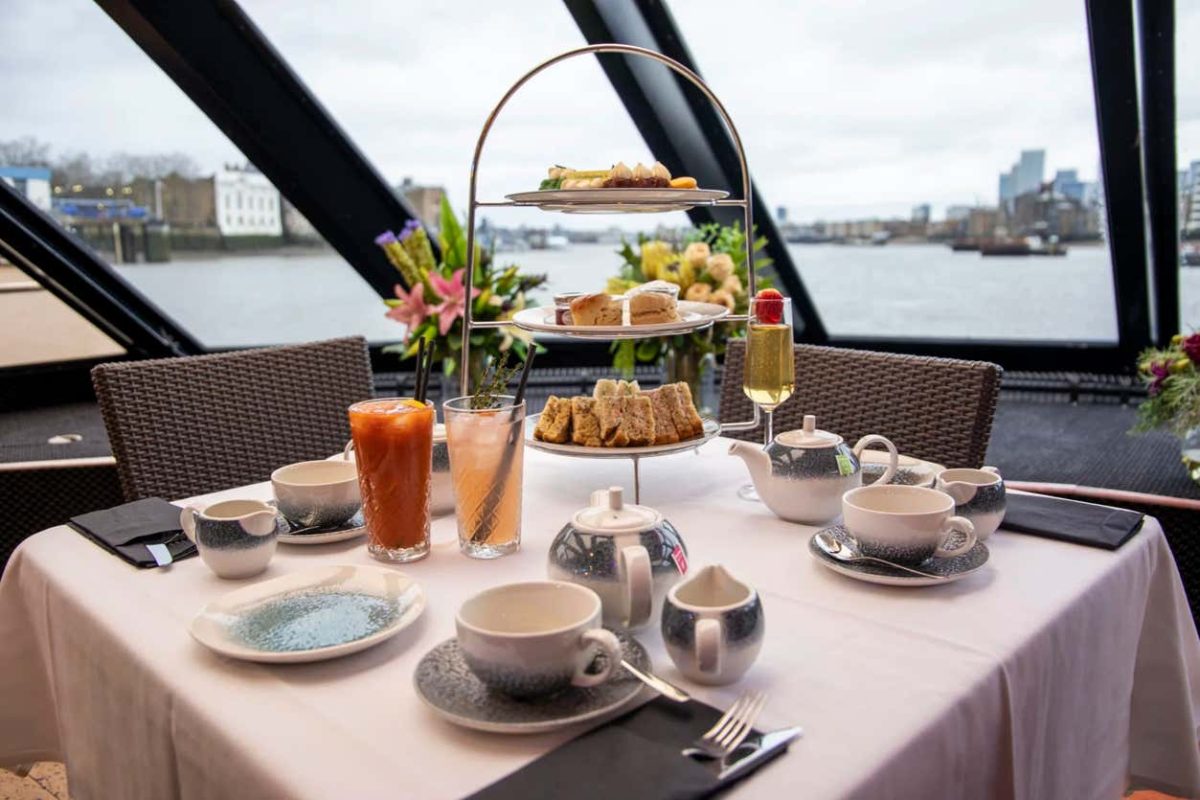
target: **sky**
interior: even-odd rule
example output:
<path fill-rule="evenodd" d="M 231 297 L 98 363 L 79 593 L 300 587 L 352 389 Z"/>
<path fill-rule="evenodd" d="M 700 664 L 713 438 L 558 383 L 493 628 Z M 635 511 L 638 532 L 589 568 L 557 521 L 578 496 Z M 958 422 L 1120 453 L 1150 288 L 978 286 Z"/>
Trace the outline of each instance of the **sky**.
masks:
<path fill-rule="evenodd" d="M 929 202 L 937 219 L 949 204 L 995 204 L 998 173 L 1009 168 L 1022 149 L 1045 148 L 1048 180 L 1057 168 L 1076 168 L 1084 181 L 1097 179 L 1098 153 L 1083 0 L 1009 0 L 970 5 L 957 0 L 752 0 L 678 0 L 670 5 L 701 72 L 728 108 L 746 144 L 749 167 L 770 207 L 785 206 L 794 222 L 908 215 L 913 205 Z M 560 0 L 465 0 L 441 4 L 370 0 L 241 0 L 244 8 L 381 173 L 394 184 L 407 175 L 419 183 L 443 185 L 458 209 L 465 208 L 471 152 L 487 113 L 516 77 L 545 57 L 585 43 Z M 0 118 L 0 140 L 34 135 L 60 152 L 186 152 L 207 172 L 243 156 L 91 0 L 0 0 L 0 86 L 5 108 Z M 480 174 L 481 200 L 535 187 L 552 163 L 588 168 L 653 160 L 596 62 L 588 58 L 572 60 L 537 77 L 506 106 L 487 142 Z M 1176 53 L 1180 164 L 1200 158 L 1200 72 L 1194 51 Z M 1177 42 L 1200 42 L 1200 3 L 1177 2 Z M 498 224 L 546 224 L 546 217 L 525 209 L 489 213 Z M 571 220 L 578 227 L 607 227 L 621 218 L 601 217 Z M 657 221 L 681 225 L 684 216 L 665 215 Z"/>

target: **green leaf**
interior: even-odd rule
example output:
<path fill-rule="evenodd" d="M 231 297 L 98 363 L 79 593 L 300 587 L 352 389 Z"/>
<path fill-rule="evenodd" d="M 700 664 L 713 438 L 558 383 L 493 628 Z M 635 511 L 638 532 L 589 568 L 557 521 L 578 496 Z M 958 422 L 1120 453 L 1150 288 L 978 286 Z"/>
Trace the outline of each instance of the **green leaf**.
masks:
<path fill-rule="evenodd" d="M 662 347 L 659 339 L 645 339 L 638 342 L 636 348 L 636 356 L 637 360 L 643 363 L 649 363 L 656 362 L 659 358 Z"/>
<path fill-rule="evenodd" d="M 457 270 L 466 266 L 467 258 L 467 247 L 465 234 L 447 198 L 443 195 L 441 203 L 439 217 L 440 236 L 442 248 L 443 263 L 452 270 Z"/>

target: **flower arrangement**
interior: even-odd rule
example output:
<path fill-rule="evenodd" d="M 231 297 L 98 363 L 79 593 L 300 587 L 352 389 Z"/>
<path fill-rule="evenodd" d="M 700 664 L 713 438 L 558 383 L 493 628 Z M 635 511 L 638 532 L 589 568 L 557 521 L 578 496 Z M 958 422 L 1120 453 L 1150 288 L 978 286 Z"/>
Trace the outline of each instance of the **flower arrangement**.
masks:
<path fill-rule="evenodd" d="M 624 240 L 618 254 L 624 259 L 618 275 L 608 281 L 607 292 L 620 294 L 641 283 L 656 280 L 665 280 L 679 285 L 681 300 L 723 304 L 733 313 L 746 314 L 749 304 L 745 240 L 746 234 L 738 223 L 724 227 L 718 223 L 707 223 L 688 232 L 677 246 L 669 242 L 639 235 L 636 249 Z M 727 338 L 742 334 L 737 327 L 717 324 L 707 331 L 677 336 L 615 342 L 612 347 L 614 367 L 629 375 L 637 363 L 656 363 L 669 355 L 690 357 L 701 360 L 710 354 L 723 355 Z M 759 237 L 753 242 L 758 288 L 768 288 L 773 284 L 760 273 L 771 264 L 771 259 L 758 254 L 766 246 L 766 237 Z"/>
<path fill-rule="evenodd" d="M 422 338 L 433 348 L 434 358 L 441 361 L 444 375 L 453 375 L 459 371 L 463 317 L 466 305 L 470 301 L 473 320 L 506 320 L 525 307 L 527 292 L 546 283 L 546 275 L 522 274 L 518 265 L 497 268 L 492 253 L 476 245 L 475 271 L 470 299 L 466 297 L 465 284 L 467 249 L 465 233 L 447 200 L 443 198 L 439 216 L 441 263 L 436 263 L 428 235 L 419 222 L 410 219 L 398 236 L 389 230 L 375 239 L 404 281 L 395 285 L 395 299 L 388 299 L 386 316 L 406 326 L 401 344 L 385 348 L 385 352 L 400 352 L 405 359 L 417 354 L 417 341 Z M 529 346 L 537 347 L 528 334 L 514 327 L 476 330 L 471 335 L 472 362 L 468 367 L 473 385 L 481 378 L 485 357 L 496 359 L 511 349 L 523 360 Z"/>
<path fill-rule="evenodd" d="M 1139 356 L 1138 371 L 1147 387 L 1149 397 L 1139 406 L 1137 423 L 1134 430 L 1140 432 L 1161 427 L 1181 436 L 1200 426 L 1200 337 L 1200 333 L 1181 334 L 1173 337 L 1169 346 L 1163 349 L 1147 349 Z"/>

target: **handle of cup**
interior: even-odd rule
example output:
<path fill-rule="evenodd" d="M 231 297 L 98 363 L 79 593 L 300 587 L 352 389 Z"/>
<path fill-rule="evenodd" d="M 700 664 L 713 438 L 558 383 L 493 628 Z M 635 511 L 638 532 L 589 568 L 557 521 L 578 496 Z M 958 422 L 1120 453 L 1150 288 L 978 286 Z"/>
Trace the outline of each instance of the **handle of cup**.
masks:
<path fill-rule="evenodd" d="M 862 451 L 873 444 L 881 444 L 887 449 L 889 456 L 889 463 L 884 473 L 877 481 L 878 485 L 885 485 L 891 482 L 898 468 L 898 451 L 894 444 L 888 439 L 881 435 L 872 434 L 863 437 L 856 443 L 852 450 L 856 458 L 861 459 Z"/>
<path fill-rule="evenodd" d="M 652 572 L 647 549 L 640 545 L 632 545 L 623 548 L 620 552 L 620 563 L 627 589 L 626 605 L 627 613 L 623 625 L 628 628 L 639 627 L 649 622 L 652 611 L 653 595 Z"/>
<path fill-rule="evenodd" d="M 976 536 L 973 522 L 961 516 L 950 516 L 942 526 L 942 540 L 934 553 L 934 557 L 941 558 L 953 557 L 965 554 L 976 545 Z M 964 541 L 958 546 L 951 548 L 946 547 L 946 543 L 955 532 L 960 532 L 966 535 Z"/>
<path fill-rule="evenodd" d="M 186 506 L 182 508 L 180 515 L 180 521 L 181 527 L 186 537 L 194 544 L 196 540 L 195 532 L 196 522 L 196 517 L 199 512 L 195 507 L 190 506 Z"/>
<path fill-rule="evenodd" d="M 571 681 L 573 685 L 581 687 L 591 687 L 606 682 L 620 667 L 622 659 L 620 642 L 613 632 L 599 628 L 584 631 L 580 638 L 580 647 L 589 652 L 594 646 L 605 656 L 603 669 L 595 674 L 587 672 L 595 658 L 586 658 L 581 661 Z"/>
<path fill-rule="evenodd" d="M 351 439 L 345 446 L 342 452 L 342 458 L 347 461 L 351 459 L 352 455 L 355 451 L 354 443 Z"/>
<path fill-rule="evenodd" d="M 694 649 L 698 669 L 703 673 L 716 674 L 721 671 L 722 653 L 721 641 L 722 635 L 720 622 L 712 618 L 702 618 L 696 622 L 694 634 Z"/>

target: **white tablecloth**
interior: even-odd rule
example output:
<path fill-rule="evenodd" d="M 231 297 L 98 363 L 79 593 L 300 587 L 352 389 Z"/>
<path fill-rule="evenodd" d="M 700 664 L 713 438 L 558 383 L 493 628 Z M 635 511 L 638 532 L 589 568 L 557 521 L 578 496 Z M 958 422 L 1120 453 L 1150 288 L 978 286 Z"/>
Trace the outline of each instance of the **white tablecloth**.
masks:
<path fill-rule="evenodd" d="M 766 727 L 801 724 L 807 732 L 789 753 L 736 788 L 734 797 L 1117 798 L 1129 781 L 1187 797 L 1200 794 L 1196 723 L 1200 716 L 1200 649 L 1174 564 L 1159 526 L 1153 521 L 1119 551 L 1109 552 L 999 531 L 992 539 L 990 567 L 957 584 L 917 590 L 866 585 L 823 570 L 806 551 L 811 528 L 783 523 L 761 506 L 734 497 L 747 473 L 719 439 L 700 451 L 642 463 L 643 501 L 662 510 L 685 535 L 692 567 L 719 562 L 762 592 L 768 631 L 759 662 L 738 685 L 713 690 L 689 684 L 669 663 L 656 628 L 641 634 L 658 670 L 707 702 L 723 706 L 748 687 L 767 690 L 771 698 L 759 723 Z M 190 639 L 186 625 L 202 604 L 242 584 L 216 579 L 197 558 L 163 570 L 135 570 L 65 527 L 40 533 L 18 548 L 0 585 L 0 760 L 12 763 L 53 757 L 66 760 L 73 795 L 80 798 L 271 797 L 437 798 L 465 796 L 521 766 L 580 731 L 521 737 L 474 733 L 443 722 L 421 704 L 411 687 L 413 668 L 427 649 L 453 635 L 455 610 L 467 596 L 489 585 L 544 576 L 548 542 L 594 488 L 631 481 L 629 462 L 569 460 L 528 452 L 525 483 L 524 546 L 519 554 L 493 562 L 470 560 L 456 553 L 453 518 L 436 519 L 432 557 L 401 569 L 425 585 L 429 608 L 415 625 L 380 647 L 344 659 L 312 665 L 267 666 L 224 660 Z M 371 563 L 361 540 L 323 547 L 280 547 L 264 579 L 317 563 Z M 257 485 L 221 495 L 268 497 L 269 485 Z"/>

